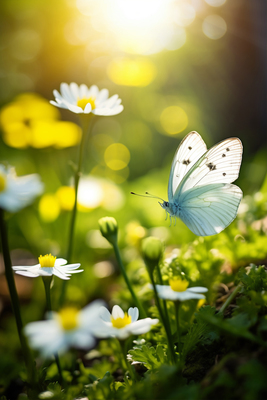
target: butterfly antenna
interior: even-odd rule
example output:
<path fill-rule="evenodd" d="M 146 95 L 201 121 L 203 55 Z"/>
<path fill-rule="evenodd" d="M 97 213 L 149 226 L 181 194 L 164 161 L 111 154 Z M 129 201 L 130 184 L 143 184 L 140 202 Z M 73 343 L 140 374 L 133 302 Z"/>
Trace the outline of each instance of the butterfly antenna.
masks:
<path fill-rule="evenodd" d="M 160 200 L 164 202 L 165 201 L 161 198 L 157 196 L 155 196 L 147 192 L 145 192 L 145 195 L 139 194 L 132 192 L 131 193 L 131 194 L 136 195 L 142 197 L 146 197 L 155 198 Z"/>

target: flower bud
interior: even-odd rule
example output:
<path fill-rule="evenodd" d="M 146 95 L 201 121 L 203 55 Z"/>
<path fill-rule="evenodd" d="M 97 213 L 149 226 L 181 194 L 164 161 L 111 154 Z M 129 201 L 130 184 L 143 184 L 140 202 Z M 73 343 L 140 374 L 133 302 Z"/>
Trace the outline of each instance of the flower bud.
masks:
<path fill-rule="evenodd" d="M 99 225 L 100 231 L 103 237 L 104 237 L 113 245 L 115 245 L 117 242 L 118 227 L 117 222 L 113 217 L 104 217 L 99 220 Z"/>
<path fill-rule="evenodd" d="M 164 248 L 161 240 L 155 237 L 147 237 L 149 238 L 145 238 L 142 242 L 142 252 L 144 260 L 149 271 L 151 273 L 160 261 L 162 257 Z"/>

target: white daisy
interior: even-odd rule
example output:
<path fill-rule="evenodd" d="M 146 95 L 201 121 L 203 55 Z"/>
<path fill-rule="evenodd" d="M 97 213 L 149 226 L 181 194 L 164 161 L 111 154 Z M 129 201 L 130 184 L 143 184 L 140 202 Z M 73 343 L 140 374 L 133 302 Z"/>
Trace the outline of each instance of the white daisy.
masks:
<path fill-rule="evenodd" d="M 80 263 L 72 264 L 67 264 L 67 260 L 62 258 L 58 258 L 58 259 L 50 254 L 44 256 L 40 255 L 39 259 L 39 264 L 31 266 L 12 266 L 13 270 L 18 274 L 29 277 L 50 276 L 54 275 L 64 280 L 69 280 L 72 273 L 76 273 L 83 272 L 83 270 L 76 270 L 80 267 Z"/>
<path fill-rule="evenodd" d="M 15 212 L 21 209 L 29 204 L 33 201 L 36 196 L 40 195 L 43 191 L 43 184 L 40 179 L 39 175 L 35 174 L 17 177 L 14 167 L 6 167 L 0 164 L 0 208 L 4 209 L 11 212 Z"/>
<path fill-rule="evenodd" d="M 128 313 L 124 312 L 118 305 L 114 305 L 111 315 L 106 307 L 101 307 L 99 311 L 100 321 L 102 321 L 102 324 L 97 326 L 94 330 L 94 335 L 99 338 L 116 337 L 121 340 L 125 339 L 131 335 L 138 335 L 146 333 L 150 330 L 152 326 L 158 323 L 160 321 L 157 319 L 145 318 L 138 321 L 139 311 L 137 307 L 132 308 L 132 307 L 128 309 Z"/>
<path fill-rule="evenodd" d="M 26 325 L 24 329 L 25 335 L 27 336 L 30 346 L 34 349 L 39 350 L 44 357 L 52 355 L 58 352 L 62 353 L 66 351 L 71 347 L 90 349 L 95 343 L 95 339 L 92 333 L 91 327 L 95 324 L 98 319 L 99 308 L 105 303 L 101 300 L 97 300 L 80 311 L 73 307 L 65 308 L 58 312 L 51 312 L 47 314 L 48 319 L 45 321 L 33 322 Z"/>
<path fill-rule="evenodd" d="M 159 297 L 166 300 L 179 301 L 183 301 L 193 299 L 205 299 L 205 296 L 199 293 L 204 293 L 208 291 L 208 289 L 204 287 L 194 287 L 188 288 L 189 281 L 183 280 L 179 278 L 174 278 L 169 280 L 170 285 L 156 285 L 157 292 Z"/>
<path fill-rule="evenodd" d="M 79 86 L 73 82 L 71 84 L 61 83 L 60 88 L 61 94 L 56 90 L 52 91 L 55 97 L 55 101 L 50 101 L 50 103 L 60 108 L 68 109 L 77 114 L 88 114 L 90 113 L 101 116 L 110 116 L 118 114 L 123 111 L 123 107 L 121 104 L 121 100 L 117 94 L 109 98 L 108 99 L 109 93 L 107 89 L 99 90 L 95 84 L 89 88 L 84 84 Z"/>

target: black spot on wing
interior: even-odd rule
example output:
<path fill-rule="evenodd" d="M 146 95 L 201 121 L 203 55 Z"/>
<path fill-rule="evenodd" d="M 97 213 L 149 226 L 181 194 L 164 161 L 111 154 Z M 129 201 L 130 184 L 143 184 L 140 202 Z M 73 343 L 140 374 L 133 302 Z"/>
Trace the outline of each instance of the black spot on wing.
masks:
<path fill-rule="evenodd" d="M 222 157 L 226 157 L 226 154 L 222 154 Z"/>
<path fill-rule="evenodd" d="M 188 165 L 191 161 L 188 159 L 189 160 L 184 160 L 183 163 L 184 165 Z"/>
<path fill-rule="evenodd" d="M 215 165 L 211 162 L 205 165 L 207 165 L 207 166 L 210 170 L 211 171 L 216 170 L 216 165 Z"/>
<path fill-rule="evenodd" d="M 192 150 L 192 147 L 190 146 L 187 148 L 190 150 Z"/>

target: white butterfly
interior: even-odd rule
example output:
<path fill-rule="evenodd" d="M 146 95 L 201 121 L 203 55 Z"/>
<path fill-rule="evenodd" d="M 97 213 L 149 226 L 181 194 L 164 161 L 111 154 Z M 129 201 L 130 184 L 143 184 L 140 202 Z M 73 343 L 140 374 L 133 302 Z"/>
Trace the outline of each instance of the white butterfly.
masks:
<path fill-rule="evenodd" d="M 171 221 L 179 217 L 188 227 L 195 235 L 206 236 L 217 234 L 223 230 L 235 219 L 239 205 L 243 195 L 241 189 L 231 183 L 238 178 L 243 149 L 241 141 L 237 138 L 230 138 L 220 142 L 208 150 L 201 136 L 196 132 L 190 132 L 182 141 L 176 151 L 172 164 L 168 186 L 168 201 L 159 202 L 162 208 L 166 210 L 166 219 L 169 212 Z"/>

